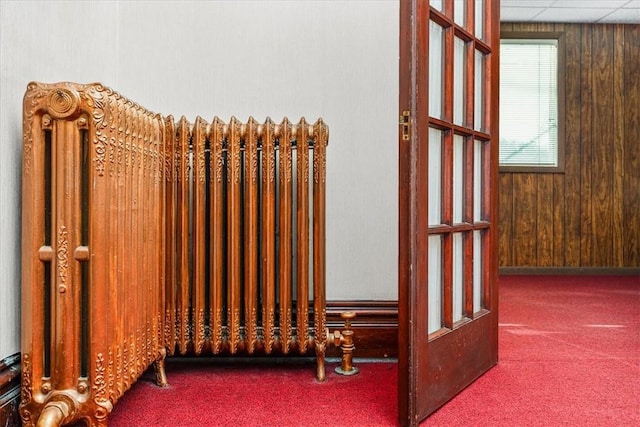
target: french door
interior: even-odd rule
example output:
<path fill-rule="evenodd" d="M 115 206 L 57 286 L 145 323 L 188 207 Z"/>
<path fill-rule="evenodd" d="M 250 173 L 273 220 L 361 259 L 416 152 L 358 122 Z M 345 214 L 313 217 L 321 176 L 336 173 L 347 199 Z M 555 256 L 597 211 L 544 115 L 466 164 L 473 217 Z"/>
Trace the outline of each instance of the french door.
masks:
<path fill-rule="evenodd" d="M 399 419 L 401 424 L 414 426 L 497 363 L 498 290 L 497 285 L 497 204 L 499 0 L 400 0 L 399 248 Z"/>

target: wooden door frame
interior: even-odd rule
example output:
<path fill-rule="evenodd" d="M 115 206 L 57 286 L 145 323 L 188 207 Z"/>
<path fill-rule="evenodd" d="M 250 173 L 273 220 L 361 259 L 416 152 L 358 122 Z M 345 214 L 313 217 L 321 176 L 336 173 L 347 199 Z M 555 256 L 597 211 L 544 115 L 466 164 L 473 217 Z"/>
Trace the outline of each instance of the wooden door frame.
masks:
<path fill-rule="evenodd" d="M 417 357 L 417 346 L 410 345 L 415 342 L 416 332 L 415 324 L 410 321 L 417 316 L 417 305 L 415 298 L 416 276 L 412 270 L 417 258 L 417 237 L 415 188 L 416 182 L 416 154 L 418 137 L 414 131 L 417 106 L 412 90 L 417 81 L 416 71 L 417 27 L 411 20 L 412 11 L 417 10 L 417 0 L 400 0 L 399 51 L 399 118 L 402 111 L 410 111 L 410 140 L 403 140 L 401 123 L 398 132 L 399 160 L 398 257 L 398 382 L 398 420 L 407 420 L 415 410 L 417 403 L 417 396 L 410 390 L 415 390 L 417 377 L 413 373 L 411 367 Z"/>
<path fill-rule="evenodd" d="M 420 301 L 426 301 L 426 289 L 418 283 L 419 271 L 425 271 L 427 259 L 419 254 L 426 253 L 426 238 L 419 236 L 418 211 L 427 207 L 426 195 L 415 191 L 421 178 L 418 173 L 429 169 L 418 162 L 428 162 L 427 156 L 419 156 L 419 141 L 427 140 L 429 126 L 416 126 L 417 118 L 428 117 L 428 84 L 417 100 L 413 91 L 419 81 L 428 81 L 428 64 L 420 62 L 418 58 L 428 58 L 428 34 L 418 34 L 417 20 L 419 16 L 429 16 L 430 5 L 427 0 L 401 0 L 399 18 L 399 119 L 403 111 L 409 111 L 409 139 L 403 139 L 403 130 L 406 134 L 406 124 L 400 123 L 398 135 L 399 156 L 398 295 L 398 417 L 401 424 L 417 425 L 421 421 L 417 418 L 418 398 L 416 391 L 419 376 L 415 369 L 419 356 L 419 338 L 417 323 L 426 316 L 420 312 Z M 491 135 L 489 185 L 490 190 L 488 218 L 491 224 L 486 241 L 489 257 L 486 263 L 488 270 L 486 277 L 497 290 L 498 270 L 498 161 L 499 121 L 499 43 L 500 37 L 499 0 L 486 0 L 488 17 L 485 30 L 491 47 L 491 63 L 485 77 L 487 98 L 484 107 L 489 114 L 488 128 Z M 496 317 L 498 310 L 498 293 L 492 291 L 489 304 Z M 497 341 L 497 320 L 496 326 L 490 331 Z M 453 0 L 446 0 L 448 7 L 452 7 Z M 428 25 L 422 25 L 423 32 L 428 32 Z"/>

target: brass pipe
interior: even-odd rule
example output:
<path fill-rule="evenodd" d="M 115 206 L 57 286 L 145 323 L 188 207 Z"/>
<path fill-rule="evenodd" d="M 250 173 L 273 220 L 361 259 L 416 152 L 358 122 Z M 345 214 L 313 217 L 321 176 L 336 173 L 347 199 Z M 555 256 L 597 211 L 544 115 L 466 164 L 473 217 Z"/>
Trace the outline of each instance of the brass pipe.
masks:
<path fill-rule="evenodd" d="M 66 401 L 62 400 L 48 402 L 43 409 L 38 419 L 37 427 L 48 427 L 61 426 L 66 421 L 68 421 L 71 411 L 71 409 Z"/>

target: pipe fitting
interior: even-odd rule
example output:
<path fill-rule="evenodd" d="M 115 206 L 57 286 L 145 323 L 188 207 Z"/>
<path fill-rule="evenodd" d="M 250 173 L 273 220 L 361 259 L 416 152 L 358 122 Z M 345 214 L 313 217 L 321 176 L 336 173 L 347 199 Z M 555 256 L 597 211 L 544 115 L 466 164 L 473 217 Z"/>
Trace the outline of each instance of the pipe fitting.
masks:
<path fill-rule="evenodd" d="M 356 317 L 356 312 L 342 312 L 341 317 L 345 323 L 343 332 L 336 331 L 332 334 L 335 347 L 341 346 L 342 354 L 341 366 L 335 368 L 335 372 L 341 375 L 349 376 L 357 374 L 360 370 L 352 365 L 353 355 L 353 351 L 355 350 L 354 339 L 354 333 L 351 327 L 351 320 Z"/>
<path fill-rule="evenodd" d="M 61 426 L 66 421 L 67 421 L 71 412 L 71 408 L 69 408 L 68 403 L 63 400 L 59 400 L 55 401 L 52 401 L 46 404 L 38 418 L 37 427 L 48 427 Z"/>

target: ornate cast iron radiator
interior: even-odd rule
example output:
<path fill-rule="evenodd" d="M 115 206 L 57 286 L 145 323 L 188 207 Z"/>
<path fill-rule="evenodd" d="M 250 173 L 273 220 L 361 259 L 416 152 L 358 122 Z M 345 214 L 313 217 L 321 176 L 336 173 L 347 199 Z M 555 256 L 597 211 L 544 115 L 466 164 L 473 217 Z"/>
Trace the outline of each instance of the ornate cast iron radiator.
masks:
<path fill-rule="evenodd" d="M 166 341 L 169 352 L 204 354 L 266 353 L 295 351 L 304 354 L 314 347 L 319 359 L 319 380 L 324 378 L 322 358 L 325 342 L 325 238 L 325 153 L 328 129 L 320 120 L 311 126 L 302 119 L 295 125 L 285 119 L 278 125 L 269 120 L 259 125 L 253 118 L 243 124 L 233 118 L 227 125 L 215 117 L 210 124 L 198 117 L 192 126 L 183 118 L 175 124 L 170 116 L 166 121 L 167 133 L 176 137 L 167 141 L 167 225 L 167 279 Z"/>
<path fill-rule="evenodd" d="M 22 396 L 20 413 L 25 425 L 52 426 L 84 419 L 91 425 L 105 425 L 114 404 L 148 367 L 155 363 L 158 384 L 165 387 L 164 359 L 167 354 L 213 355 L 218 354 L 317 354 L 317 379 L 324 380 L 324 353 L 328 342 L 325 327 L 325 157 L 329 129 L 322 121 L 290 123 L 286 118 L 280 123 L 213 119 L 210 124 L 198 117 L 193 124 L 150 112 L 100 84 L 29 84 L 24 98 L 22 250 Z"/>

